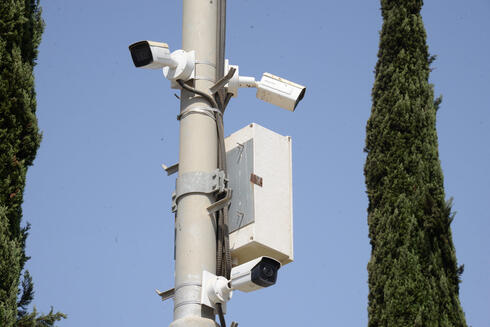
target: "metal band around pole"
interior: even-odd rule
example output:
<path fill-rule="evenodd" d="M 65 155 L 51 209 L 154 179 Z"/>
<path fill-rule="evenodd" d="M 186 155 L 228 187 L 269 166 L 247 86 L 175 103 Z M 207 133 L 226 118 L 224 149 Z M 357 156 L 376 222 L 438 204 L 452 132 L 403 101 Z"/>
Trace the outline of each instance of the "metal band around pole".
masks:
<path fill-rule="evenodd" d="M 177 120 L 181 120 L 189 115 L 194 113 L 199 114 L 205 115 L 215 120 L 215 113 L 221 114 L 221 113 L 218 109 L 210 107 L 193 107 L 186 109 L 183 111 L 178 115 L 177 116 Z"/>

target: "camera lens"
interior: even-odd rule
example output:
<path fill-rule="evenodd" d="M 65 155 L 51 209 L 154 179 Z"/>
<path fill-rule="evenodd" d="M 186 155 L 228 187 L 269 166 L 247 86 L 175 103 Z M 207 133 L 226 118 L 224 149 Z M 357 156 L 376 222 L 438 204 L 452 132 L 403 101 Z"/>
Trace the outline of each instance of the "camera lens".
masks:
<path fill-rule="evenodd" d="M 262 269 L 262 271 L 263 275 L 267 278 L 269 278 L 273 276 L 275 271 L 271 266 L 267 265 L 265 265 Z"/>
<path fill-rule="evenodd" d="M 152 63 L 153 59 L 149 43 L 146 41 L 142 41 L 136 43 L 129 46 L 129 48 L 135 67 L 142 67 Z"/>
<path fill-rule="evenodd" d="M 270 286 L 275 284 L 277 277 L 277 272 L 280 267 L 280 263 L 273 259 L 267 257 L 263 257 L 261 261 L 251 270 L 251 278 L 252 282 L 259 286 L 266 287 Z"/>

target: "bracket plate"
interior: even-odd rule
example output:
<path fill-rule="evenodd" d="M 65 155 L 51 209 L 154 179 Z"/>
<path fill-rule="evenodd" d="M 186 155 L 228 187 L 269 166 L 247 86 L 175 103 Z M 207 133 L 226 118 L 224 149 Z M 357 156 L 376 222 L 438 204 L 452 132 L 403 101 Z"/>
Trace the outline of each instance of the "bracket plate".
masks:
<path fill-rule="evenodd" d="M 175 289 L 173 288 L 166 291 L 160 291 L 157 289 L 155 290 L 157 294 L 161 297 L 162 301 L 173 298 L 175 295 Z"/>
<path fill-rule="evenodd" d="M 253 185 L 250 179 L 254 171 L 253 154 L 253 140 L 251 139 L 233 148 L 226 153 L 227 165 L 229 181 L 229 186 L 233 191 L 233 199 L 230 206 L 229 213 L 229 232 L 231 233 L 255 221 L 254 216 L 254 206 Z"/>
<path fill-rule="evenodd" d="M 228 183 L 224 171 L 217 169 L 211 172 L 200 172 L 200 171 L 184 173 L 177 178 L 176 183 L 176 189 L 172 196 L 172 212 L 176 212 L 179 198 L 185 194 L 194 193 L 210 194 L 211 193 L 221 193 L 225 191 Z"/>

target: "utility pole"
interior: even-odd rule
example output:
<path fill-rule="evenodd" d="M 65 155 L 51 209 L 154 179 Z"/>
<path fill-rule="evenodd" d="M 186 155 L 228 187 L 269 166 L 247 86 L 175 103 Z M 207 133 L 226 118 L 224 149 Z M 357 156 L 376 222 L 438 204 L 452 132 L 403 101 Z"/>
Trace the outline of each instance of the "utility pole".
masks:
<path fill-rule="evenodd" d="M 238 145 L 261 143 L 257 148 L 247 147 L 251 159 L 257 151 L 257 167 L 264 161 L 268 162 L 261 171 L 270 183 L 265 185 L 257 199 L 262 205 L 254 207 L 253 201 L 241 201 L 255 196 L 253 186 L 231 190 L 228 180 L 223 122 L 222 118 L 227 104 L 231 97 L 237 97 L 239 88 L 257 88 L 257 98 L 291 111 L 295 110 L 305 93 L 306 87 L 265 72 L 261 80 L 239 75 L 239 67 L 224 61 L 226 16 L 226 0 L 183 0 L 183 48 L 171 53 L 167 43 L 144 40 L 131 44 L 129 48 L 135 68 L 162 69 L 165 77 L 171 81 L 171 88 L 181 88 L 180 125 L 180 149 L 176 189 L 173 195 L 172 211 L 176 212 L 175 227 L 175 281 L 174 288 L 164 292 L 156 291 L 164 300 L 174 297 L 174 318 L 169 327 L 217 327 L 215 313 L 219 315 L 221 327 L 226 327 L 224 316 L 225 306 L 230 299 L 233 290 L 249 292 L 276 284 L 278 269 L 283 265 L 293 261 L 292 237 L 291 182 L 291 153 L 290 140 L 253 123 L 233 134 Z M 254 174 L 245 160 L 241 166 L 232 166 L 232 181 L 247 185 L 252 182 L 262 189 L 262 178 Z M 235 214 L 233 231 L 229 231 L 229 211 L 232 206 L 232 192 L 239 203 L 246 203 L 247 221 L 237 223 Z M 234 242 L 235 266 L 232 265 L 232 255 L 229 245 L 231 232 L 246 227 L 239 242 Z M 177 166 L 164 167 L 168 174 L 175 173 Z M 274 160 L 280 160 L 273 170 L 267 169 Z M 274 229 L 275 237 L 262 237 Z M 232 322 L 231 327 L 236 327 L 238 323 Z M 235 151 L 230 148 L 230 156 Z M 253 229 L 247 227 L 254 223 Z"/>
<path fill-rule="evenodd" d="M 214 309 L 201 305 L 201 290 L 202 274 L 204 270 L 212 272 L 216 271 L 216 228 L 213 215 L 206 210 L 215 200 L 213 194 L 189 193 L 180 197 L 178 201 L 178 209 L 175 224 L 176 239 L 174 317 L 171 327 L 216 327 Z M 218 0 L 183 0 L 183 51 L 195 51 L 196 60 L 194 86 L 196 90 L 208 93 L 215 82 L 217 73 L 218 23 Z M 218 139 L 216 121 L 210 116 L 193 112 L 193 114 L 182 115 L 180 121 L 179 179 L 186 173 L 211 173 L 218 168 Z M 180 113 L 192 113 L 192 109 L 211 109 L 211 104 L 204 98 L 182 89 Z"/>

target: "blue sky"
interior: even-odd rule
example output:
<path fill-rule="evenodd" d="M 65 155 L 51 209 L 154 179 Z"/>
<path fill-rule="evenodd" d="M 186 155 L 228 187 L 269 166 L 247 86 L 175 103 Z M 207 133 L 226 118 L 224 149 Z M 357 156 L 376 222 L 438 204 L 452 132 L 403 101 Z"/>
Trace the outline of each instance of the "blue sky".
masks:
<path fill-rule="evenodd" d="M 167 177 L 159 165 L 178 162 L 178 101 L 160 72 L 135 69 L 126 46 L 143 39 L 167 42 L 173 50 L 181 47 L 181 1 L 50 0 L 41 2 L 46 26 L 35 71 L 39 122 L 44 137 L 34 165 L 29 171 L 24 204 L 24 218 L 33 225 L 26 249 L 32 258 L 27 265 L 35 280 L 35 304 L 40 311 L 48 311 L 51 305 L 70 316 L 58 326 L 166 326 L 172 321 L 172 303 L 162 303 L 153 290 L 173 287 L 173 216 L 170 211 L 174 177 Z M 293 138 L 293 174 L 295 262 L 281 268 L 276 286 L 250 294 L 236 293 L 228 307 L 227 321 L 236 320 L 243 326 L 297 326 L 304 325 L 367 326 L 367 264 L 370 253 L 366 213 L 367 201 L 363 176 L 365 125 L 370 113 L 372 88 L 381 21 L 379 1 L 348 1 L 228 0 L 227 55 L 232 64 L 239 64 L 241 74 L 259 78 L 264 70 L 307 86 L 306 95 L 294 114 L 257 100 L 254 90 L 241 90 L 239 97 L 233 99 L 224 118 L 227 135 L 253 122 Z M 459 264 L 466 264 L 460 294 L 468 325 L 487 326 L 490 301 L 490 152 L 490 2 L 484 0 L 462 1 L 427 1 L 422 12 L 427 31 L 430 53 L 439 55 L 430 78 L 437 94 L 444 96 L 437 122 L 440 156 L 445 177 L 446 197 L 454 197 L 455 220 L 452 226 Z"/>

